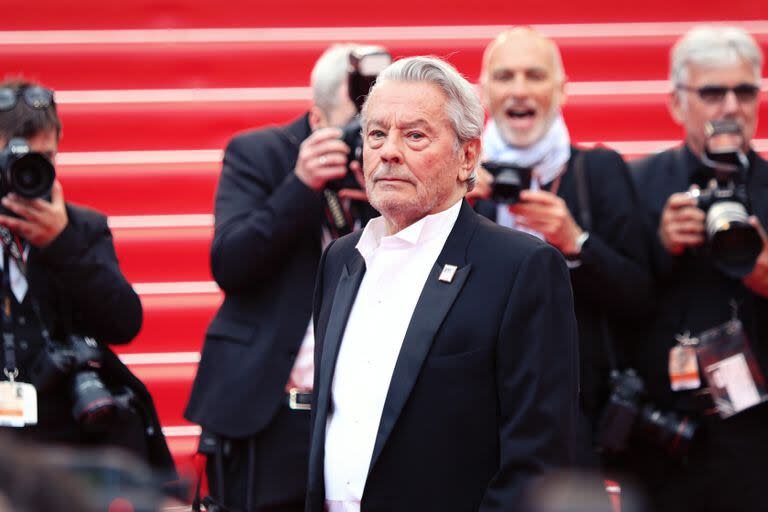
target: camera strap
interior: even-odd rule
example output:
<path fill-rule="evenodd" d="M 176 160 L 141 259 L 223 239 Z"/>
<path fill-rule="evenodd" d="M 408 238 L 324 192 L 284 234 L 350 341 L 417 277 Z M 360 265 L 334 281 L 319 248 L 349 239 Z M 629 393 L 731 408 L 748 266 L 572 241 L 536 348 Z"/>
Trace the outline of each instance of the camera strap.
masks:
<path fill-rule="evenodd" d="M 2 318 L 3 340 L 3 348 L 5 361 L 4 374 L 12 383 L 19 374 L 16 359 L 14 327 L 12 312 L 12 294 L 10 278 L 10 251 L 6 248 L 3 252 L 3 256 L 4 268 L 2 278 L 1 314 Z"/>
<path fill-rule="evenodd" d="M 592 231 L 592 223 L 591 204 L 585 167 L 586 151 L 581 149 L 575 156 L 573 160 L 573 168 L 576 184 L 577 199 L 579 208 L 579 217 L 582 229 L 588 232 Z M 618 371 L 618 361 L 615 350 L 611 331 L 604 313 L 601 311 L 600 316 L 601 339 L 608 363 L 610 371 Z"/>

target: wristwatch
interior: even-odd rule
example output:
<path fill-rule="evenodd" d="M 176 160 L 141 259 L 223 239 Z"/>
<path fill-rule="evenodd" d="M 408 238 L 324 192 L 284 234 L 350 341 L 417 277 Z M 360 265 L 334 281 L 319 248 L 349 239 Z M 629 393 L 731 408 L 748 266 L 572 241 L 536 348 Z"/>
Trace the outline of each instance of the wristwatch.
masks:
<path fill-rule="evenodd" d="M 575 245 L 576 250 L 574 255 L 580 256 L 584 244 L 588 239 L 590 235 L 588 231 L 582 231 L 582 233 L 576 238 Z"/>
<path fill-rule="evenodd" d="M 584 243 L 589 239 L 589 233 L 585 231 L 581 231 L 583 232 L 576 238 L 575 243 L 575 252 L 572 254 L 565 255 L 566 263 L 569 269 L 573 269 L 577 268 L 582 264 L 581 257 L 582 250 Z"/>

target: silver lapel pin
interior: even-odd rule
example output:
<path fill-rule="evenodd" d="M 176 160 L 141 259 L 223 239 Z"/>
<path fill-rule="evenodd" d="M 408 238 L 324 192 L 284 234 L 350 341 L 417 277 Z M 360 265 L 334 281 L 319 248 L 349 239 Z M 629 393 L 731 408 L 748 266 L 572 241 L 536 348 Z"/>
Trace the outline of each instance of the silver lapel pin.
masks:
<path fill-rule="evenodd" d="M 453 265 L 445 264 L 439 276 L 439 281 L 447 283 L 451 283 L 453 279 L 458 268 L 457 266 Z"/>

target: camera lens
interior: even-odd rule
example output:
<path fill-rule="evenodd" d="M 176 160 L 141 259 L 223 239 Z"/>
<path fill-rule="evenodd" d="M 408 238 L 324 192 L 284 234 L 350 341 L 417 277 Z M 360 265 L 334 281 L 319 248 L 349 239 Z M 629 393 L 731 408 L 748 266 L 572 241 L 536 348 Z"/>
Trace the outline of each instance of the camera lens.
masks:
<path fill-rule="evenodd" d="M 99 427 L 108 424 L 112 419 L 117 410 L 115 399 L 94 371 L 81 371 L 75 374 L 73 381 L 73 391 L 74 401 L 73 416 L 86 427 Z"/>
<path fill-rule="evenodd" d="M 748 223 L 748 215 L 746 209 L 739 201 L 721 201 L 712 205 L 707 214 L 706 223 L 707 234 L 710 241 L 711 253 L 715 265 L 728 276 L 734 278 L 742 278 L 751 272 L 762 249 L 762 241 L 756 229 Z"/>
<path fill-rule="evenodd" d="M 47 158 L 38 153 L 29 153 L 22 156 L 15 161 L 8 170 L 8 180 L 11 190 L 23 197 L 32 199 L 44 197 L 49 194 L 55 178 L 55 171 L 53 166 Z"/>
<path fill-rule="evenodd" d="M 679 415 L 673 412 L 663 412 L 648 404 L 643 407 L 641 413 L 641 422 L 643 430 L 654 443 L 664 448 L 670 455 L 681 455 L 687 453 L 696 432 L 697 424 L 687 417 Z"/>

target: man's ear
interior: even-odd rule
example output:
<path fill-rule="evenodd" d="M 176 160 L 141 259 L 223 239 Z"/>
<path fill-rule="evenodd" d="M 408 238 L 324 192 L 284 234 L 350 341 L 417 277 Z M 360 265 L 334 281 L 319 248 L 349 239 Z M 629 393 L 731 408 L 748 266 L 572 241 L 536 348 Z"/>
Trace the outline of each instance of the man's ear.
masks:
<path fill-rule="evenodd" d="M 684 100 L 683 101 L 682 94 L 678 91 L 674 90 L 670 93 L 668 107 L 670 114 L 677 124 L 683 125 L 685 120 L 685 105 L 683 104 Z"/>
<path fill-rule="evenodd" d="M 328 126 L 327 117 L 325 113 L 320 108 L 313 104 L 309 111 L 309 123 L 310 127 L 313 132 L 319 128 L 323 128 Z"/>
<path fill-rule="evenodd" d="M 481 148 L 481 143 L 480 139 L 472 139 L 472 140 L 462 143 L 461 149 L 462 153 L 462 161 L 458 177 L 461 182 L 466 182 L 474 171 L 479 161 Z"/>

